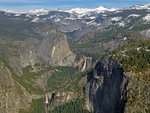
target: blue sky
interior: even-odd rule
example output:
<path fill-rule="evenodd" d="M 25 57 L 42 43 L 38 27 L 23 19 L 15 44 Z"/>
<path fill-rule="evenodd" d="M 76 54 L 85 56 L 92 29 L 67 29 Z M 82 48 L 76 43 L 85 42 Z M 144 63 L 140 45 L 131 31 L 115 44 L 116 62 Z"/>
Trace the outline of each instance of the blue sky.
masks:
<path fill-rule="evenodd" d="M 80 7 L 78 8 L 95 8 L 101 6 L 103 6 L 107 8 L 115 7 L 120 8 L 129 7 L 137 4 L 140 5 L 149 4 L 150 2 L 150 0 L 0 0 L 0 9 L 7 9 L 16 11 L 21 12 L 23 12 L 29 10 L 39 9 L 43 8 L 50 9 L 62 9 L 62 10 L 74 8 Z"/>

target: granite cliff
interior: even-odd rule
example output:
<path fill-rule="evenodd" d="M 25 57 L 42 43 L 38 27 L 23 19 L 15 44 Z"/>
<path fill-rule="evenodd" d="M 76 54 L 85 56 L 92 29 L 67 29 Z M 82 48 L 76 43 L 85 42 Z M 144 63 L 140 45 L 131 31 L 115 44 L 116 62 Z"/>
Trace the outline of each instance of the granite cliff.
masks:
<path fill-rule="evenodd" d="M 105 59 L 101 62 L 98 62 L 93 70 L 88 74 L 87 78 L 87 82 L 83 88 L 83 92 L 85 97 L 86 97 L 86 105 L 87 109 L 95 113 L 123 113 L 124 111 L 125 104 L 127 100 L 127 92 L 126 88 L 127 88 L 128 81 L 127 77 L 123 74 L 123 69 L 114 61 L 110 58 L 109 59 Z"/>
<path fill-rule="evenodd" d="M 23 73 L 22 68 L 24 68 L 31 65 L 32 68 L 35 73 L 36 71 L 35 66 L 33 65 L 41 63 L 40 64 L 55 66 L 73 66 L 76 56 L 70 49 L 68 44 L 67 37 L 66 35 L 58 31 L 54 28 L 52 26 L 48 27 L 49 26 L 42 25 L 42 28 L 41 26 L 35 27 L 33 28 L 35 33 L 39 36 L 37 37 L 27 37 L 23 40 L 17 40 L 10 42 L 5 42 L 5 44 L 1 44 L 1 46 L 5 45 L 6 44 L 7 45 L 3 51 L 4 56 L 3 54 L 2 58 L 4 58 L 8 65 L 12 68 L 13 72 L 17 74 L 18 75 L 22 75 Z"/>
<path fill-rule="evenodd" d="M 105 58 L 100 62 L 98 62 L 93 70 L 88 73 L 86 77 L 82 80 L 83 94 L 86 100 L 85 107 L 90 111 L 97 113 L 139 113 L 137 112 L 144 113 L 148 113 L 150 109 L 149 108 L 149 103 L 150 101 L 149 96 L 150 92 L 149 88 L 150 84 L 148 74 L 149 76 L 149 70 L 146 71 L 142 73 L 128 72 L 124 72 L 122 68 L 118 65 L 116 61 L 111 58 Z"/>
<path fill-rule="evenodd" d="M 33 101 L 32 100 L 31 97 L 27 91 L 17 82 L 13 79 L 11 71 L 1 62 L 0 63 L 0 98 L 1 96 L 0 101 L 0 113 L 18 113 L 19 111 L 19 109 L 24 109 L 22 108 L 26 109 L 29 108 L 29 102 Z"/>
<path fill-rule="evenodd" d="M 39 45 L 37 45 L 36 50 L 36 52 L 38 59 L 47 64 L 49 64 L 55 66 L 73 66 L 73 65 L 76 55 L 73 53 L 71 51 L 68 44 L 66 35 L 54 29 L 50 29 L 49 27 L 44 27 L 46 28 L 39 28 L 35 29 L 35 33 L 36 32 L 44 38 L 41 40 Z"/>

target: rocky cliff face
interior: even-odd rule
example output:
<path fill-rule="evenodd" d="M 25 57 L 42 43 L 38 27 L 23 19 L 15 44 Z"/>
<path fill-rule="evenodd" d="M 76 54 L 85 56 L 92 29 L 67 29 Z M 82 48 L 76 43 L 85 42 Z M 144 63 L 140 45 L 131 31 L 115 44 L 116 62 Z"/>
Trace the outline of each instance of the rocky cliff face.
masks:
<path fill-rule="evenodd" d="M 10 47 L 6 50 L 6 54 L 5 56 L 9 66 L 12 68 L 13 72 L 19 75 L 20 75 L 24 72 L 22 72 L 22 68 L 26 67 L 27 66 L 31 65 L 34 71 L 34 65 L 36 62 L 36 58 L 34 46 L 30 43 L 29 43 L 22 41 L 16 41 L 12 43 L 11 47 Z"/>
<path fill-rule="evenodd" d="M 2 63 L 0 61 L 0 113 L 18 113 L 19 109 L 24 109 L 22 108 L 26 109 L 30 106 L 29 105 L 28 103 L 32 101 L 31 100 L 30 95 L 26 92 L 22 86 L 20 86 L 17 82 L 16 83 L 12 77 L 10 70 Z"/>
<path fill-rule="evenodd" d="M 127 92 L 126 90 L 128 82 L 128 81 L 127 77 L 123 74 L 123 69 L 119 67 L 116 62 L 109 58 L 110 59 L 106 59 L 101 62 L 98 62 L 94 70 L 89 73 L 87 77 L 87 83 L 83 88 L 84 91 L 83 92 L 86 98 L 87 98 L 86 105 L 87 109 L 96 113 L 122 113 L 124 110 L 125 105 L 126 101 Z"/>
<path fill-rule="evenodd" d="M 38 29 L 36 32 L 43 36 L 44 36 L 44 37 L 41 42 L 37 47 L 37 55 L 40 61 L 41 59 L 43 63 L 44 61 L 46 64 L 50 64 L 54 66 L 72 66 L 74 62 L 76 56 L 71 51 L 68 44 L 66 36 L 62 33 L 58 32 L 55 30 L 50 30 L 46 29 L 42 30 L 43 29 Z M 41 34 L 41 30 L 43 31 Z"/>
<path fill-rule="evenodd" d="M 76 55 L 70 50 L 67 40 L 66 35 L 57 31 L 56 29 L 50 27 L 53 27 L 51 26 L 49 27 L 45 26 L 41 26 L 43 27 L 39 27 L 33 28 L 35 33 L 37 33 L 39 37 L 28 37 L 23 41 L 15 41 L 11 43 L 10 43 L 5 52 L 5 59 L 8 64 L 12 69 L 14 73 L 18 75 L 22 75 L 23 73 L 22 68 L 26 67 L 30 65 L 32 66 L 34 72 L 36 70 L 34 66 L 34 65 L 38 63 L 55 66 L 73 66 Z"/>
<path fill-rule="evenodd" d="M 47 94 L 45 95 L 48 96 L 49 103 L 48 108 L 49 111 L 53 110 L 54 108 L 69 102 L 70 101 L 77 98 L 77 94 L 72 92 L 64 91 L 58 91 L 60 92 L 55 92 Z"/>
<path fill-rule="evenodd" d="M 74 66 L 74 67 L 78 67 L 78 71 L 81 72 L 83 72 L 92 68 L 95 66 L 96 61 L 93 60 L 92 57 L 84 57 L 86 56 L 78 58 L 77 58 L 75 63 Z"/>

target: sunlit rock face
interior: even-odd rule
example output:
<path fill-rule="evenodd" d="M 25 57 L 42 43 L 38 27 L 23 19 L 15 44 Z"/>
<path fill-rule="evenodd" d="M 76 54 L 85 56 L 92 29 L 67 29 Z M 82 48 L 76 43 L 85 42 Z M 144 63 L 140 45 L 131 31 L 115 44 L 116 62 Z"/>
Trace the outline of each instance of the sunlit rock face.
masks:
<path fill-rule="evenodd" d="M 40 28 L 36 29 L 36 32 L 40 34 L 40 35 L 44 37 L 41 41 L 37 46 L 36 48 L 36 52 L 38 60 L 43 62 L 44 63 L 49 64 L 55 66 L 73 66 L 74 61 L 76 56 L 70 49 L 68 44 L 66 35 L 57 31 L 57 30 L 49 28 L 49 27 L 45 28 Z"/>

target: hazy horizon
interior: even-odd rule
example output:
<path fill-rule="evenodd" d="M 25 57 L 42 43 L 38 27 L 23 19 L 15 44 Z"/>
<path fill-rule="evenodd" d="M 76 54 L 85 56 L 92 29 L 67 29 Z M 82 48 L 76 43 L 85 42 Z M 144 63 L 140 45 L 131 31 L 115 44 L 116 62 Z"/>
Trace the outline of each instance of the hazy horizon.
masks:
<path fill-rule="evenodd" d="M 111 7 L 120 8 L 125 8 L 130 7 L 136 5 L 142 5 L 149 4 L 150 2 L 150 0 L 114 0 L 116 1 L 112 0 L 91 0 L 93 1 L 89 0 L 4 0 L 0 0 L 0 10 L 4 9 L 9 10 L 20 12 L 25 12 L 29 10 L 42 9 L 58 9 L 65 10 L 75 8 L 96 8 L 100 6 L 102 6 L 106 8 L 113 8 Z"/>

